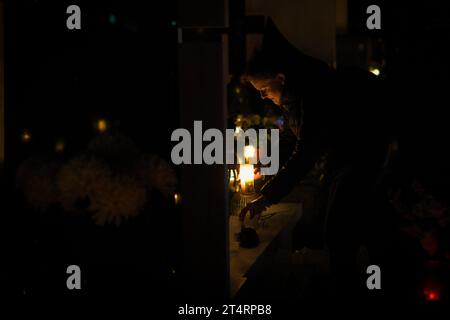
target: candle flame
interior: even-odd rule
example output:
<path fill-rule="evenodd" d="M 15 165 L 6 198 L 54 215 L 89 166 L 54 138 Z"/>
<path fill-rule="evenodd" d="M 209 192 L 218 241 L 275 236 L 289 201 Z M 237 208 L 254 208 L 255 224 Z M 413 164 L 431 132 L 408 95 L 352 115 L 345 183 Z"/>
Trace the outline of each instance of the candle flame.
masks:
<path fill-rule="evenodd" d="M 251 192 L 253 191 L 254 181 L 254 166 L 251 164 L 244 164 L 240 165 L 240 178 L 241 190 L 244 192 Z"/>
<path fill-rule="evenodd" d="M 179 193 L 175 193 L 174 196 L 174 201 L 176 205 L 179 205 L 181 202 L 181 195 Z"/>
<path fill-rule="evenodd" d="M 100 119 L 99 121 L 98 119 L 97 126 L 97 130 L 102 133 L 106 131 L 108 127 L 107 121 L 104 119 Z"/>
<path fill-rule="evenodd" d="M 381 75 L 380 74 L 380 70 L 379 69 L 375 67 L 371 67 L 369 70 L 371 73 L 377 76 Z"/>
<path fill-rule="evenodd" d="M 249 146 L 245 146 L 244 150 L 244 154 L 245 158 L 253 158 L 255 155 L 255 151 L 256 151 L 254 147 L 251 145 L 247 145 Z"/>
<path fill-rule="evenodd" d="M 430 289 L 426 289 L 424 290 L 425 298 L 426 300 L 430 301 L 434 301 L 439 300 L 439 293 L 435 290 Z"/>
<path fill-rule="evenodd" d="M 55 144 L 55 151 L 59 153 L 62 153 L 64 151 L 65 147 L 64 141 L 61 140 L 59 141 Z"/>
<path fill-rule="evenodd" d="M 28 131 L 24 131 L 21 136 L 21 140 L 25 143 L 28 143 L 31 139 L 31 135 Z"/>

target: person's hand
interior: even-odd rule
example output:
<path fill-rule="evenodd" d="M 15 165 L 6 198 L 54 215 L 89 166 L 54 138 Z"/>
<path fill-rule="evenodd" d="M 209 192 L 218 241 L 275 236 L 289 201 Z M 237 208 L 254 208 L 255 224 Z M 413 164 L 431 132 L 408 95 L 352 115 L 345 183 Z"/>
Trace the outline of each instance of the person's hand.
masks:
<path fill-rule="evenodd" d="M 270 206 L 270 204 L 268 200 L 262 195 L 260 195 L 260 196 L 246 205 L 241 211 L 239 215 L 239 219 L 243 222 L 245 219 L 247 213 L 250 212 L 250 216 L 251 220 L 255 215 L 258 215 L 262 213 L 266 208 Z"/>
<path fill-rule="evenodd" d="M 261 171 L 259 167 L 255 167 L 254 172 L 254 180 L 256 181 L 262 179 L 263 175 L 262 177 Z"/>

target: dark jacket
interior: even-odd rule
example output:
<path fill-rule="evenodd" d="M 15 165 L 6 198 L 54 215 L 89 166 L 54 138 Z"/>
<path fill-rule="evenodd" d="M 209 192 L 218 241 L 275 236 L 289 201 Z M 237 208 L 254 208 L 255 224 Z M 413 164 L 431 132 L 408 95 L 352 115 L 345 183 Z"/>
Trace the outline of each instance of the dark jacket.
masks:
<path fill-rule="evenodd" d="M 355 70 L 335 71 L 322 64 L 318 64 L 306 70 L 299 70 L 287 75 L 284 91 L 282 97 L 282 108 L 286 122 L 297 138 L 295 149 L 289 159 L 274 177 L 263 186 L 261 193 L 272 203 L 278 203 L 301 180 L 309 173 L 316 163 L 323 155 L 327 156 L 331 171 L 350 165 L 374 169 L 382 162 L 387 141 L 387 135 L 381 122 L 385 116 L 382 111 L 380 98 L 381 92 L 378 79 L 367 72 Z"/>

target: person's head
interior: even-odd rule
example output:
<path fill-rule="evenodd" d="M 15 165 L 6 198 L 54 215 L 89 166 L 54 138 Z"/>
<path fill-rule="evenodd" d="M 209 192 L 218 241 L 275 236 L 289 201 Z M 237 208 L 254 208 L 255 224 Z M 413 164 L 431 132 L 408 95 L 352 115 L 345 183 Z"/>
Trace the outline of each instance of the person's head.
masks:
<path fill-rule="evenodd" d="M 276 67 L 273 61 L 264 56 L 262 52 L 257 51 L 252 59 L 248 64 L 245 74 L 245 79 L 250 82 L 255 89 L 261 94 L 261 98 L 270 100 L 277 105 L 281 105 L 281 100 L 286 79 L 285 73 L 281 69 Z"/>
<path fill-rule="evenodd" d="M 281 105 L 281 100 L 285 81 L 285 77 L 283 73 L 279 73 L 274 75 L 267 75 L 263 76 L 259 75 L 255 76 L 247 76 L 248 80 L 252 85 L 260 94 L 262 99 L 270 99 L 273 103 L 277 105 Z"/>

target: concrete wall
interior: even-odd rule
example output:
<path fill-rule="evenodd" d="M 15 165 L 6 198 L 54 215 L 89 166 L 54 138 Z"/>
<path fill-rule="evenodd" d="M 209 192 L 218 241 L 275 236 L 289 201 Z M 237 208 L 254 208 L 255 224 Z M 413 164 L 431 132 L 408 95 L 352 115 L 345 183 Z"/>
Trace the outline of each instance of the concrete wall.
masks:
<path fill-rule="evenodd" d="M 183 165 L 181 172 L 182 219 L 183 255 L 182 270 L 184 297 L 189 297 L 190 301 L 221 301 L 229 296 L 228 222 L 228 198 L 225 165 L 204 165 Z M 217 128 L 223 132 L 226 124 L 226 80 L 228 73 L 228 47 L 224 36 L 198 38 L 194 41 L 188 37 L 189 32 L 196 32 L 196 26 L 206 29 L 199 34 L 207 34 L 217 26 L 226 27 L 226 0 L 215 1 L 215 6 L 211 6 L 210 0 L 196 0 L 197 7 L 181 6 L 180 17 L 181 24 L 178 51 L 179 90 L 180 108 L 180 126 L 193 132 L 194 120 L 203 120 L 203 131 L 209 128 Z M 209 10 L 199 12 L 203 5 Z"/>

